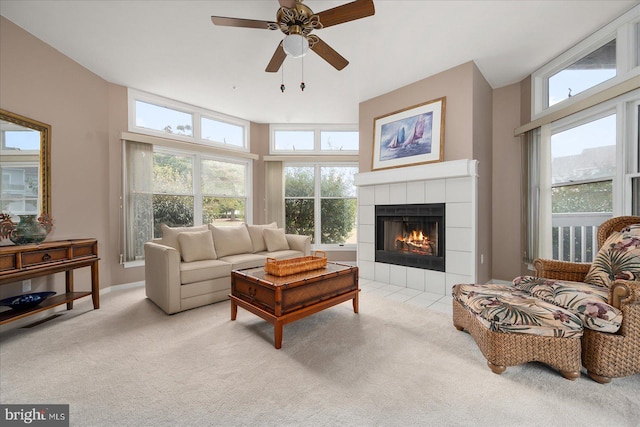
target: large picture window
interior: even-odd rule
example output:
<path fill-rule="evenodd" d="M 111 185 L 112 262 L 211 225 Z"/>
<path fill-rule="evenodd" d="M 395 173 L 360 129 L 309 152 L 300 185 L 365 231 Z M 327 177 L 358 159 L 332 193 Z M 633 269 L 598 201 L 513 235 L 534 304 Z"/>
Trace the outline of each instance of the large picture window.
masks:
<path fill-rule="evenodd" d="M 126 168 L 125 251 L 124 258 L 126 262 L 144 259 L 144 243 L 162 236 L 161 225 L 175 226 L 188 226 L 212 223 L 219 226 L 238 225 L 252 219 L 247 217 L 252 205 L 250 188 L 251 160 L 238 160 L 199 153 L 175 150 L 143 143 L 127 142 L 126 149 Z"/>

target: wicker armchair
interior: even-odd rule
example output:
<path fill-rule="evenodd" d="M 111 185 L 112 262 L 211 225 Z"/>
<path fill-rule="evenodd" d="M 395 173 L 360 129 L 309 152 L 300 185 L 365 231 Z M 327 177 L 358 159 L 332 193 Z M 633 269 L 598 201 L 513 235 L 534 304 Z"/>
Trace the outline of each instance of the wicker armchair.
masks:
<path fill-rule="evenodd" d="M 628 376 L 640 373 L 640 281 L 615 280 L 609 290 L 609 304 L 619 308 L 623 313 L 623 322 L 619 331 L 615 334 L 600 332 L 585 328 L 582 339 L 582 362 L 591 378 L 600 383 L 607 383 L 613 378 Z M 537 276 L 551 279 L 575 281 L 582 282 L 590 268 L 590 264 L 584 264 L 550 260 L 537 259 L 533 262 Z M 619 231 L 629 225 L 640 223 L 640 216 L 623 216 L 613 218 L 604 222 L 598 230 L 598 244 L 600 248 L 613 231 Z"/>

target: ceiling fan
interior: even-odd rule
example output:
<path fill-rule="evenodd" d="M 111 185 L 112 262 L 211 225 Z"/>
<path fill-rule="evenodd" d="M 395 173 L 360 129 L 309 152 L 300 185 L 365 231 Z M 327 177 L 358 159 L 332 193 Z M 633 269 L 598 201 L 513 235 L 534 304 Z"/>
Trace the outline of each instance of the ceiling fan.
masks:
<path fill-rule="evenodd" d="M 248 19 L 215 16 L 211 17 L 213 24 L 223 26 L 242 27 L 273 30 L 281 30 L 286 36 L 280 43 L 266 68 L 266 72 L 278 72 L 287 55 L 295 57 L 303 56 L 309 48 L 338 70 L 342 70 L 349 62 L 321 39 L 315 35 L 310 33 L 315 29 L 320 29 L 374 15 L 375 11 L 372 0 L 358 0 L 320 12 L 316 14 L 300 0 L 279 0 L 280 7 L 277 12 L 276 21 L 264 21 Z"/>

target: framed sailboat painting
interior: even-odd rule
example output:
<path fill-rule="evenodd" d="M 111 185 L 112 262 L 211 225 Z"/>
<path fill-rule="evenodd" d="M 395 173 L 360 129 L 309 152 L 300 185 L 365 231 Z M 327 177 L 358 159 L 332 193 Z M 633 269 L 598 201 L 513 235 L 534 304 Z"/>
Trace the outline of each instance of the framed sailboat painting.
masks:
<path fill-rule="evenodd" d="M 445 107 L 446 96 L 391 113 L 374 119 L 374 141 L 372 170 L 386 169 L 426 163 L 439 162 L 444 161 L 444 141 Z"/>

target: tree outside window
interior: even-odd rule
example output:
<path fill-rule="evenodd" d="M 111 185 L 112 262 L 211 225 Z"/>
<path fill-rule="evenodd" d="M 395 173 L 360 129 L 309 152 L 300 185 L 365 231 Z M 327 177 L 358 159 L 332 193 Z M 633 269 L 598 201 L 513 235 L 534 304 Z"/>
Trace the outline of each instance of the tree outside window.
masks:
<path fill-rule="evenodd" d="M 285 205 L 286 227 L 287 233 L 303 234 L 312 236 L 312 242 L 327 245 L 341 245 L 355 243 L 357 210 L 356 188 L 353 181 L 353 175 L 358 172 L 356 166 L 327 166 L 315 164 L 311 166 L 285 166 Z"/>

